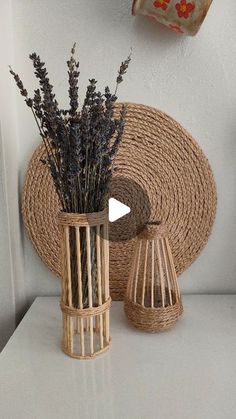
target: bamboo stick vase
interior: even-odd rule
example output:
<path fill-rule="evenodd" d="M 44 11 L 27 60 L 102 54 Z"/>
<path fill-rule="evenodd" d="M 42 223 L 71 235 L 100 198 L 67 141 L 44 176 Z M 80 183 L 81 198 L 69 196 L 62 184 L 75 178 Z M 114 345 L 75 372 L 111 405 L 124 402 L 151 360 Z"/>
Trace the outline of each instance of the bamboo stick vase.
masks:
<path fill-rule="evenodd" d="M 81 214 L 67 213 L 61 212 L 58 216 L 58 222 L 61 232 L 61 247 L 62 267 L 61 290 L 61 306 L 63 321 L 63 327 L 62 350 L 67 354 L 72 357 L 80 359 L 91 359 L 108 349 L 111 340 L 109 333 L 109 309 L 111 304 L 111 300 L 109 292 L 109 250 L 108 227 L 108 210 L 95 213 Z"/>
<path fill-rule="evenodd" d="M 138 236 L 138 238 L 128 282 L 126 296 L 124 302 L 124 309 L 127 317 L 130 323 L 137 328 L 152 333 L 166 330 L 173 326 L 177 321 L 183 311 L 181 297 L 172 255 L 167 235 L 166 227 L 162 223 L 156 222 L 149 222 Z"/>

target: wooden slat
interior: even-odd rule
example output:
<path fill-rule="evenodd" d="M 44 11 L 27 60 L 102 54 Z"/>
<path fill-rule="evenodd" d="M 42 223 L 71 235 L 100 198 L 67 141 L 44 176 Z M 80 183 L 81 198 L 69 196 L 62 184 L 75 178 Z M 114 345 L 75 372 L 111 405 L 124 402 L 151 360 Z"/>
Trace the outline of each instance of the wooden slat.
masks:
<path fill-rule="evenodd" d="M 69 316 L 67 316 L 67 329 L 68 343 L 69 351 L 72 355 L 73 353 L 73 342 L 72 323 L 73 318 L 72 318 Z"/>
<path fill-rule="evenodd" d="M 175 289 L 176 295 L 179 299 L 180 297 L 180 291 L 178 283 L 178 280 L 176 272 L 174 265 L 174 263 L 172 253 L 170 248 L 169 241 L 170 240 L 166 239 L 166 244 L 169 261 L 171 267 L 172 275 L 173 284 Z"/>
<path fill-rule="evenodd" d="M 138 254 L 136 270 L 135 280 L 134 287 L 134 301 L 136 304 L 137 298 L 137 288 L 139 272 L 140 260 L 142 245 L 142 240 L 140 240 L 139 245 Z"/>
<path fill-rule="evenodd" d="M 104 264 L 103 264 L 105 272 L 104 271 L 105 285 L 105 298 L 106 302 L 109 297 L 109 236 L 108 223 L 105 223 L 104 226 Z M 108 309 L 105 313 L 105 333 L 106 343 L 109 343 L 110 338 L 109 333 L 109 326 L 110 320 L 109 311 Z"/>
<path fill-rule="evenodd" d="M 80 237 L 80 228 L 76 226 L 76 239 L 77 259 L 77 265 L 78 285 L 78 292 L 79 308 L 83 310 L 83 294 L 82 279 L 81 262 L 81 258 Z M 80 352 L 83 357 L 85 353 L 84 340 L 84 322 L 83 318 L 78 318 L 77 321 L 78 326 L 78 330 L 80 337 Z"/>
<path fill-rule="evenodd" d="M 158 259 L 159 265 L 160 281 L 161 291 L 162 307 L 165 307 L 165 281 L 163 269 L 161 253 L 160 245 L 160 241 L 158 240 L 156 241 L 157 247 Z"/>
<path fill-rule="evenodd" d="M 151 245 L 152 257 L 151 264 L 151 307 L 154 308 L 154 285 L 155 267 L 155 251 L 154 240 L 152 240 Z"/>
<path fill-rule="evenodd" d="M 172 307 L 172 299 L 171 284 L 171 280 L 170 273 L 171 267 L 167 260 L 167 252 L 166 243 L 165 239 L 161 239 L 162 253 L 163 253 L 165 269 L 167 282 L 168 290 L 170 304 Z"/>
<path fill-rule="evenodd" d="M 85 350 L 84 333 L 84 322 L 82 318 L 80 318 L 80 343 L 81 355 L 84 356 L 85 354 Z"/>
<path fill-rule="evenodd" d="M 86 226 L 86 238 L 87 258 L 87 263 L 88 283 L 88 293 L 89 307 L 92 308 L 93 306 L 93 302 L 92 283 L 91 264 L 91 249 L 90 230 L 90 226 Z M 89 321 L 90 341 L 90 352 L 92 355 L 94 351 L 93 334 L 93 318 L 94 317 L 90 316 Z"/>
<path fill-rule="evenodd" d="M 66 244 L 66 236 L 64 226 L 59 226 L 61 234 L 61 250 L 62 266 L 61 285 L 62 300 L 64 304 L 68 304 L 67 297 L 67 286 L 66 282 L 67 274 L 67 263 Z"/>
<path fill-rule="evenodd" d="M 72 296 L 71 277 L 71 269 L 70 252 L 70 248 L 69 231 L 69 227 L 67 226 L 65 226 L 65 230 L 66 248 L 66 260 L 67 272 L 68 290 L 68 303 L 69 307 L 72 307 Z"/>
<path fill-rule="evenodd" d="M 79 308 L 82 309 L 83 307 L 83 298 L 82 281 L 81 262 L 81 258 L 80 239 L 80 228 L 78 227 L 76 227 L 76 242 L 77 260 L 77 266 L 78 284 L 78 292 Z"/>
<path fill-rule="evenodd" d="M 130 300 L 132 300 L 132 296 L 134 287 L 134 281 L 136 269 L 137 260 L 138 256 L 138 250 L 137 246 L 135 246 L 135 250 L 134 259 L 133 258 L 131 269 L 129 275 L 127 290 L 127 296 L 128 296 Z"/>
<path fill-rule="evenodd" d="M 148 244 L 149 244 L 148 240 L 146 240 L 145 247 L 145 251 L 144 268 L 143 279 L 142 296 L 141 303 L 143 307 L 145 304 L 145 294 L 146 286 L 147 272 L 147 268 L 148 252 Z"/>
<path fill-rule="evenodd" d="M 98 304 L 102 306 L 102 287 L 101 268 L 101 249 L 100 230 L 100 226 L 96 226 L 96 245 L 97 265 L 97 272 L 98 292 Z M 103 318 L 102 313 L 99 317 L 99 328 L 100 340 L 100 344 L 101 350 L 104 346 L 103 339 Z"/>
<path fill-rule="evenodd" d="M 109 228 L 107 223 L 105 224 L 104 225 L 104 243 L 105 261 L 105 267 L 104 265 L 105 271 L 105 295 L 106 301 L 109 297 Z"/>

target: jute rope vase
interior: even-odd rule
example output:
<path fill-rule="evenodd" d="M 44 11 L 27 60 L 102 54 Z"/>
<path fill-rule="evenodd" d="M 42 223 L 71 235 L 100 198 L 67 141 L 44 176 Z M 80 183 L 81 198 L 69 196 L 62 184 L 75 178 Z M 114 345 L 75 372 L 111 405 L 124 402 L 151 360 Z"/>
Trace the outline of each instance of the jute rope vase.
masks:
<path fill-rule="evenodd" d="M 157 332 L 166 330 L 173 326 L 177 321 L 183 311 L 182 302 L 172 255 L 165 226 L 160 223 L 152 222 L 147 224 L 143 231 L 139 234 L 135 250 L 133 262 L 128 282 L 126 296 L 124 302 L 124 307 L 126 315 L 130 323 L 137 328 L 149 332 Z"/>
<path fill-rule="evenodd" d="M 63 321 L 63 329 L 62 350 L 72 357 L 80 359 L 89 359 L 94 357 L 108 349 L 110 343 L 109 326 L 109 310 L 111 302 L 109 291 L 109 252 L 108 229 L 108 212 L 105 210 L 101 212 L 84 214 L 65 213 L 61 212 L 58 216 L 58 222 L 61 232 L 61 247 L 62 267 L 61 294 L 61 306 Z"/>

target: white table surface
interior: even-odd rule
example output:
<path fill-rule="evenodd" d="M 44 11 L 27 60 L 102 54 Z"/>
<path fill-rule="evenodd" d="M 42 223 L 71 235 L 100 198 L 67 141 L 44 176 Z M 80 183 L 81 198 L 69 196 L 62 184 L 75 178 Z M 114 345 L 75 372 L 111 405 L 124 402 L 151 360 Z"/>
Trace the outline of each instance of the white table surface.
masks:
<path fill-rule="evenodd" d="M 3 351 L 0 356 L 0 419 L 109 419 L 232 419 L 236 419 L 236 296 L 202 296 L 187 296 L 183 298 L 185 312 L 175 328 L 167 332 L 153 335 L 135 330 L 126 323 L 122 303 L 113 303 L 111 314 L 111 324 L 112 346 L 108 352 L 91 361 L 83 361 L 72 359 L 62 353 L 60 349 L 61 321 L 58 298 L 54 297 L 37 298 Z"/>

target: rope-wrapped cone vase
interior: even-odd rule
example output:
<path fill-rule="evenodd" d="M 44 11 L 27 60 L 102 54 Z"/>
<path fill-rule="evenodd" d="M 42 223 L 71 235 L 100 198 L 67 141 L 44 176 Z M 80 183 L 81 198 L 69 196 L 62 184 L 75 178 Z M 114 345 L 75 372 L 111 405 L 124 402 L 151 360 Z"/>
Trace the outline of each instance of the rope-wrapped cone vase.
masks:
<path fill-rule="evenodd" d="M 67 354 L 72 357 L 80 359 L 91 359 L 108 349 L 110 344 L 109 323 L 109 310 L 111 302 L 109 291 L 109 252 L 108 229 L 108 210 L 95 213 L 80 214 L 60 212 L 58 215 L 58 223 L 61 233 L 61 260 L 62 264 L 61 287 L 61 306 L 63 321 L 63 327 L 62 350 Z"/>
<path fill-rule="evenodd" d="M 149 222 L 138 236 L 134 254 L 133 261 L 129 277 L 124 304 L 125 313 L 130 323 L 137 328 L 147 332 L 157 332 L 166 330 L 175 325 L 183 311 L 183 307 L 172 254 L 169 243 L 166 228 L 164 224 L 156 222 Z"/>

